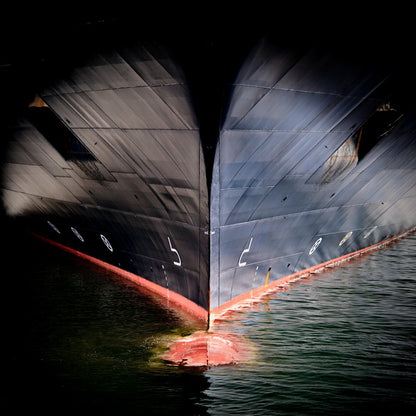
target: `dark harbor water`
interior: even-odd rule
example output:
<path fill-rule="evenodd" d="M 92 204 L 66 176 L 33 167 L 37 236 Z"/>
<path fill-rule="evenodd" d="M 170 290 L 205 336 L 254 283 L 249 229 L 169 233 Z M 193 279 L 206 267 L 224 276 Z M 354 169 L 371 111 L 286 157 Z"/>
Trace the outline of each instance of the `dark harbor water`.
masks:
<path fill-rule="evenodd" d="M 191 332 L 173 314 L 160 309 L 133 285 L 92 265 L 30 238 L 9 233 L 8 246 L 2 250 L 2 381 L 0 411 L 2 415 L 22 414 L 28 411 L 45 415 L 94 414 L 147 415 L 416 415 L 416 236 L 411 236 L 386 249 L 378 251 L 324 274 L 314 276 L 291 285 L 288 290 L 271 296 L 254 310 L 236 312 L 233 320 L 223 323 L 223 328 L 245 336 L 256 345 L 257 355 L 253 362 L 233 367 L 214 368 L 201 372 L 170 368 L 157 358 L 167 337 Z"/>

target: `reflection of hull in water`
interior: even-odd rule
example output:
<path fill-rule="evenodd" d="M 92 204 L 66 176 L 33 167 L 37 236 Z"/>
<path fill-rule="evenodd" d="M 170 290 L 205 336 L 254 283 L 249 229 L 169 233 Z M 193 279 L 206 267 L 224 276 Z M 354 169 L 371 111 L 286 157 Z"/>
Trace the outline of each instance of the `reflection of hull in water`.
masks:
<path fill-rule="evenodd" d="M 231 89 L 227 86 L 221 92 L 229 94 L 213 162 L 209 152 L 217 138 L 207 137 L 217 126 L 204 128 L 203 124 L 216 118 L 202 115 L 211 108 L 205 103 L 194 109 L 203 88 L 190 75 L 189 62 L 184 62 L 184 68 L 160 47 L 141 45 L 93 54 L 67 74 L 43 86 L 15 125 L 3 166 L 3 202 L 7 214 L 20 219 L 36 234 L 140 277 L 170 294 L 177 294 L 196 314 L 205 319 L 209 310 L 215 313 L 254 290 L 303 270 L 376 244 L 403 232 L 416 224 L 416 159 L 415 108 L 400 88 L 401 78 L 381 65 L 374 57 L 366 59 L 337 51 L 284 49 L 262 41 L 241 67 Z"/>

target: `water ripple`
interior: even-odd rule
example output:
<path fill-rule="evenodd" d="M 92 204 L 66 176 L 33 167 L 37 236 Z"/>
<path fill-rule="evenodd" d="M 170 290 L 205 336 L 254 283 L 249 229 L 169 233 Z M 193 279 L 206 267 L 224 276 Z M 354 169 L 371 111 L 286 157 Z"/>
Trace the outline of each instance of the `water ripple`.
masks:
<path fill-rule="evenodd" d="M 316 415 L 416 415 L 416 236 L 411 236 L 391 247 L 345 264 L 328 272 L 298 281 L 283 291 L 270 296 L 255 309 L 236 312 L 232 320 L 223 323 L 223 329 L 246 337 L 258 347 L 256 360 L 238 366 L 213 368 L 204 373 L 168 367 L 155 354 L 163 345 L 164 340 L 175 334 L 185 335 L 190 331 L 168 311 L 163 311 L 139 292 L 135 286 L 90 265 L 50 248 L 34 246 L 32 242 L 10 244 L 7 260 L 15 266 L 14 273 L 3 278 L 4 312 L 2 359 L 6 364 L 2 374 L 5 381 L 0 404 L 5 415 L 41 411 L 43 415 L 72 415 L 76 413 L 115 413 L 121 415 L 250 415 L 254 416 L 287 415 L 311 416 Z M 22 250 L 26 250 L 25 262 L 20 261 Z"/>
<path fill-rule="evenodd" d="M 203 402 L 211 415 L 316 415 L 405 415 L 416 414 L 416 323 L 416 236 L 411 236 L 388 249 L 377 252 L 324 274 L 315 276 L 292 285 L 289 290 L 269 297 L 260 311 L 241 313 L 235 321 L 228 323 L 230 332 L 233 327 L 244 328 L 251 340 L 257 343 L 260 354 L 256 363 L 237 369 L 211 369 L 208 374 L 211 385 Z"/>

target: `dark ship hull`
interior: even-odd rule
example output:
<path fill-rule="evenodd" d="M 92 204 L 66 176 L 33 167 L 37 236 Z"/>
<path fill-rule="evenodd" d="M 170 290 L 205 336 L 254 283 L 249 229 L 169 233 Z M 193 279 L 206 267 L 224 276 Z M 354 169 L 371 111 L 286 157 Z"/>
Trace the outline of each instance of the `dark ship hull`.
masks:
<path fill-rule="evenodd" d="M 210 72 L 205 68 L 198 82 L 198 65 L 191 65 L 189 54 L 147 43 L 107 48 L 82 57 L 67 72 L 58 72 L 41 84 L 14 121 L 3 165 L 2 195 L 5 212 L 23 223 L 33 233 L 123 273 L 162 295 L 204 320 L 252 294 L 301 271 L 362 250 L 409 230 L 416 224 L 416 108 L 412 103 L 401 66 L 392 68 L 381 59 L 340 48 L 283 47 L 262 40 L 242 64 L 238 53 L 231 63 L 222 62 L 228 76 L 214 76 L 207 88 L 203 82 Z M 207 96 L 221 98 L 222 105 L 204 101 Z M 218 117 L 209 113 L 220 109 Z"/>

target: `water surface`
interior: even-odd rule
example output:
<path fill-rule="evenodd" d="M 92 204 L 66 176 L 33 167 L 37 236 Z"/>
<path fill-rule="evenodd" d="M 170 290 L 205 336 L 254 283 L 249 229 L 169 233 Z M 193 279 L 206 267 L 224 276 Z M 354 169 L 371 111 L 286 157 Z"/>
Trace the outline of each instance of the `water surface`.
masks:
<path fill-rule="evenodd" d="M 78 411 L 124 415 L 384 415 L 415 415 L 416 409 L 416 236 L 411 236 L 386 249 L 378 251 L 326 273 L 302 280 L 271 296 L 254 310 L 235 312 L 233 319 L 223 323 L 222 328 L 245 336 L 256 345 L 257 355 L 253 362 L 233 367 L 220 367 L 201 372 L 171 368 L 158 359 L 166 340 L 173 336 L 189 334 L 191 330 L 171 312 L 163 310 L 145 296 L 132 284 L 88 263 L 31 238 L 16 234 L 3 251 L 2 293 L 2 337 L 3 385 L 0 407 L 3 415 L 41 411 L 43 415 L 68 415 Z"/>

